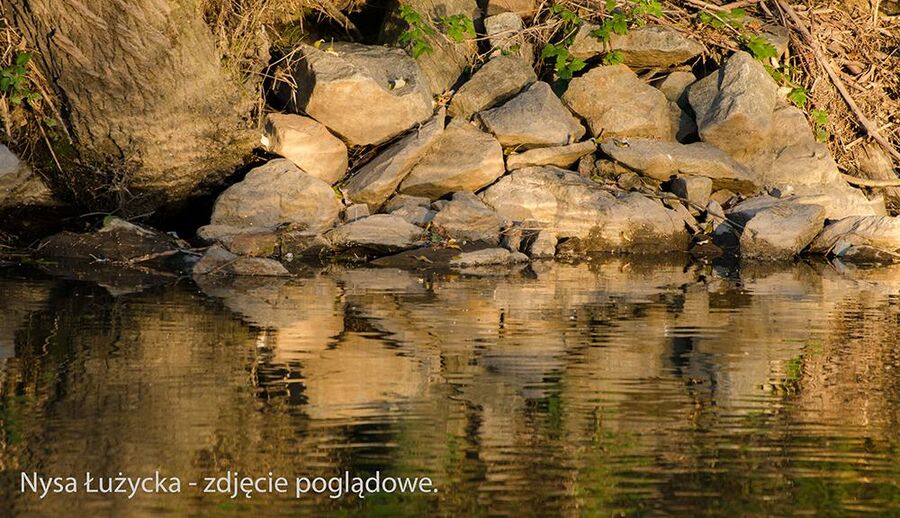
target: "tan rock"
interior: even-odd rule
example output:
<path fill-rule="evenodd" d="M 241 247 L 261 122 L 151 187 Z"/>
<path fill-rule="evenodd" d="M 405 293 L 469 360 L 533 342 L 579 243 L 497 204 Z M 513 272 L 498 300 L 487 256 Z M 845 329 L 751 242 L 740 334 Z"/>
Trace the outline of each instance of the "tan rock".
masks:
<path fill-rule="evenodd" d="M 477 118 L 486 130 L 494 135 L 503 147 L 514 147 L 519 146 L 530 148 L 563 145 L 577 141 L 585 132 L 584 128 L 562 103 L 546 82 L 536 82 L 519 94 L 501 106 L 479 113 Z"/>
<path fill-rule="evenodd" d="M 579 161 L 579 159 L 596 151 L 596 143 L 592 140 L 568 145 L 532 149 L 519 153 L 512 154 L 507 157 L 507 169 L 510 171 L 527 167 L 548 165 L 563 168 L 567 168 Z"/>
<path fill-rule="evenodd" d="M 325 126 L 310 118 L 293 114 L 270 113 L 266 118 L 262 142 L 267 151 L 277 154 L 291 161 L 305 172 L 330 184 L 334 183 L 343 177 L 348 167 L 348 155 L 346 145 L 338 138 L 331 134 Z"/>
<path fill-rule="evenodd" d="M 455 118 L 469 119 L 476 113 L 493 107 L 512 98 L 526 87 L 537 80 L 534 70 L 528 62 L 517 56 L 501 56 L 493 58 L 476 71 L 468 81 L 460 87 L 452 99 L 449 108 L 449 114 Z"/>
<path fill-rule="evenodd" d="M 672 28 L 656 25 L 652 25 L 630 30 L 625 35 L 611 34 L 608 44 L 590 34 L 599 26 L 585 22 L 579 29 L 569 50 L 572 56 L 581 59 L 591 59 L 607 52 L 616 51 L 620 52 L 626 65 L 637 68 L 646 67 L 666 67 L 682 63 L 701 54 L 704 49 L 703 45 Z"/>

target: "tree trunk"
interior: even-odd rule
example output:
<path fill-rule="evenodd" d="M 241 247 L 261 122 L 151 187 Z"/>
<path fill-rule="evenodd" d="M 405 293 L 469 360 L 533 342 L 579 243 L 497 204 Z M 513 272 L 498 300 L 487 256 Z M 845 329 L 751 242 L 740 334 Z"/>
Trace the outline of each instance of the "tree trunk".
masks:
<path fill-rule="evenodd" d="M 47 171 L 56 187 L 62 187 L 83 204 L 97 206 L 112 193 L 127 212 L 137 213 L 177 203 L 206 186 L 220 181 L 242 163 L 253 146 L 251 127 L 247 119 L 252 102 L 237 81 L 226 76 L 212 37 L 197 8 L 196 0 L 0 0 L 6 16 L 37 51 L 35 59 L 58 94 L 65 122 L 75 142 L 75 155 L 71 161 L 63 160 L 63 171 Z"/>

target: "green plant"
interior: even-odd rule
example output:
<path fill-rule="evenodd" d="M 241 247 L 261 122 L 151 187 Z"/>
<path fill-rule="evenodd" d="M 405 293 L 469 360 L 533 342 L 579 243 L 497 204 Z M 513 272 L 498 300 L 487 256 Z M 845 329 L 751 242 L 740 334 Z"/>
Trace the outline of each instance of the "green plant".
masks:
<path fill-rule="evenodd" d="M 620 7 L 616 0 L 607 0 L 605 7 L 609 17 L 603 20 L 598 28 L 594 30 L 589 34 L 602 41 L 608 43 L 612 34 L 623 35 L 627 34 L 630 27 L 639 27 L 645 25 L 647 16 L 662 16 L 662 5 L 656 0 L 635 0 L 627 1 Z M 609 65 L 622 63 L 625 57 L 619 52 L 613 51 L 606 54 L 603 59 L 604 63 Z"/>
<path fill-rule="evenodd" d="M 829 116 L 827 112 L 817 109 L 810 110 L 810 116 L 812 120 L 817 141 L 822 142 L 826 142 L 829 136 L 826 127 L 829 122 Z"/>
<path fill-rule="evenodd" d="M 699 12 L 699 18 L 702 23 L 718 29 L 729 27 L 736 30 L 741 29 L 744 25 L 744 19 L 746 15 L 746 11 L 739 8 L 734 9 L 717 13 L 712 13 L 705 11 Z"/>
<path fill-rule="evenodd" d="M 572 57 L 567 47 L 562 45 L 547 44 L 543 49 L 541 55 L 542 59 L 554 58 L 554 69 L 559 79 L 568 80 L 573 77 L 573 73 L 581 70 L 587 65 L 584 61 L 580 59 Z"/>
<path fill-rule="evenodd" d="M 32 57 L 31 53 L 25 52 L 19 52 L 10 66 L 0 69 L 0 95 L 7 98 L 12 105 L 19 105 L 24 102 L 30 105 L 41 99 L 41 95 L 29 89 L 29 82 L 27 66 Z"/>
<path fill-rule="evenodd" d="M 474 23 L 472 19 L 462 14 L 441 17 L 441 22 L 445 29 L 449 38 L 456 42 L 462 42 L 467 36 L 472 38 L 476 37 Z"/>
<path fill-rule="evenodd" d="M 757 35 L 741 36 L 741 42 L 754 57 L 756 59 L 760 61 L 767 62 L 778 57 L 778 50 L 767 40 L 763 37 Z"/>
<path fill-rule="evenodd" d="M 623 63 L 625 58 L 623 53 L 617 50 L 607 53 L 603 58 L 603 63 L 606 65 L 615 65 Z"/>
<path fill-rule="evenodd" d="M 398 42 L 402 47 L 407 47 L 414 58 L 417 58 L 423 54 L 433 52 L 433 48 L 428 42 L 426 38 L 435 34 L 434 28 L 428 23 L 423 15 L 410 6 L 402 4 L 399 11 L 400 17 L 407 24 L 408 29 L 399 35 Z"/>

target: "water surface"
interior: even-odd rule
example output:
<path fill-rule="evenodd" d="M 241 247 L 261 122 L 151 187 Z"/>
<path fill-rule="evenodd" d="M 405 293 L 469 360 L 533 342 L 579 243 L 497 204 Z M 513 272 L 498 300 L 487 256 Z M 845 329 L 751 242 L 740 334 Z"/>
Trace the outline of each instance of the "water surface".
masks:
<path fill-rule="evenodd" d="M 248 510 L 266 516 L 326 515 L 556 516 L 681 515 L 900 515 L 900 267 L 865 270 L 827 264 L 715 267 L 619 259 L 575 265 L 544 263 L 515 272 L 425 276 L 400 270 L 359 268 L 312 271 L 294 279 L 172 280 L 132 290 L 133 279 L 99 284 L 5 271 L 0 281 L 0 515 L 153 516 L 157 515 L 232 516 Z M 189 480 L 224 473 L 332 476 L 343 471 L 432 477 L 439 493 L 341 498 L 271 496 L 245 501 L 187 491 L 179 495 L 139 495 L 132 500 L 117 496 L 19 494 L 19 473 L 145 475 L 157 470 Z"/>

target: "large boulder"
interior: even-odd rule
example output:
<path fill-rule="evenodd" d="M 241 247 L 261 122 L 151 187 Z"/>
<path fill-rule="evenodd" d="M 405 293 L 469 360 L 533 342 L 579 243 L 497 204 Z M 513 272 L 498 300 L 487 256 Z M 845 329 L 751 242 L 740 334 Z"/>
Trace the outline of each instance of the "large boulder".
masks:
<path fill-rule="evenodd" d="M 493 134 L 503 146 L 530 148 L 569 144 L 578 140 L 585 132 L 584 128 L 562 103 L 547 82 L 537 82 L 528 87 L 521 93 L 501 106 L 479 113 L 477 117 L 487 131 Z"/>
<path fill-rule="evenodd" d="M 367 204 L 372 211 L 377 210 L 394 192 L 413 167 L 428 151 L 444 131 L 445 112 L 443 108 L 432 119 L 390 146 L 369 162 L 343 184 L 342 191 L 347 198 L 354 202 Z"/>
<path fill-rule="evenodd" d="M 666 67 L 682 63 L 701 54 L 704 50 L 703 45 L 672 28 L 656 25 L 652 25 L 630 30 L 625 34 L 610 34 L 609 43 L 604 42 L 591 34 L 599 26 L 585 22 L 578 30 L 569 49 L 571 56 L 584 60 L 596 57 L 607 52 L 616 51 L 621 54 L 624 64 L 635 68 L 650 67 Z"/>
<path fill-rule="evenodd" d="M 682 218 L 675 212 L 664 207 L 661 202 L 637 193 L 611 193 L 597 184 L 574 173 L 553 167 L 534 167 L 515 171 L 504 177 L 482 193 L 482 199 L 502 217 L 512 222 L 522 222 L 525 227 L 542 229 L 539 234 L 552 236 L 566 252 L 579 255 L 601 252 L 657 253 L 687 249 L 688 236 Z"/>
<path fill-rule="evenodd" d="M 572 80 L 562 99 L 571 110 L 585 119 L 595 137 L 643 137 L 666 140 L 674 139 L 674 134 L 668 100 L 660 91 L 644 82 L 626 65 L 598 66 L 582 76 Z"/>
<path fill-rule="evenodd" d="M 532 67 L 528 62 L 517 56 L 505 56 L 501 55 L 493 58 L 476 71 L 470 79 L 460 87 L 451 100 L 448 111 L 451 116 L 469 120 L 475 113 L 495 106 L 508 100 L 517 94 L 530 84 L 538 80 Z"/>
<path fill-rule="evenodd" d="M 433 34 L 424 36 L 424 41 L 431 47 L 431 51 L 422 53 L 416 59 L 423 72 L 427 85 L 436 95 L 446 91 L 455 84 L 463 73 L 474 61 L 478 53 L 478 47 L 475 39 L 467 36 L 461 41 L 454 41 L 445 34 L 437 31 Z M 422 15 L 426 20 L 437 21 L 445 17 L 461 15 L 477 23 L 482 19 L 481 12 L 475 0 L 404 0 L 403 2 L 395 1 L 391 3 L 380 37 L 380 41 L 389 45 L 398 45 L 401 35 L 410 28 L 400 15 L 400 6 L 408 6 Z M 440 31 L 447 30 L 441 24 L 437 24 Z"/>
<path fill-rule="evenodd" d="M 787 201 L 783 201 L 766 208 L 756 211 L 744 224 L 740 238 L 740 252 L 742 257 L 762 259 L 788 259 L 798 254 L 807 247 L 823 228 L 826 212 L 823 206 L 812 204 L 804 204 Z"/>
<path fill-rule="evenodd" d="M 470 192 L 458 192 L 453 195 L 452 200 L 443 207 L 431 221 L 432 227 L 445 236 L 460 241 L 480 241 L 495 245 L 499 243 L 500 233 L 505 224 L 505 220 L 479 198 Z"/>
<path fill-rule="evenodd" d="M 365 145 L 381 143 L 428 119 L 433 113 L 432 93 L 418 65 L 401 49 L 341 42 L 336 42 L 317 48 L 310 45 L 302 45 L 298 48 L 296 64 L 292 72 L 296 89 L 286 83 L 279 85 L 279 96 L 290 109 L 302 111 L 323 124 L 351 145 Z"/>
<path fill-rule="evenodd" d="M 556 166 L 562 168 L 567 168 L 579 161 L 579 159 L 596 151 L 596 144 L 592 139 L 583 142 L 566 145 L 532 149 L 519 153 L 510 154 L 507 158 L 507 169 L 511 171 L 527 167 L 547 165 Z"/>
<path fill-rule="evenodd" d="M 503 153 L 499 142 L 492 136 L 479 130 L 471 124 L 455 119 L 447 127 L 424 157 L 414 167 L 400 185 L 399 192 L 403 194 L 426 197 L 436 199 L 453 192 L 462 191 L 477 191 L 491 184 L 504 173 Z"/>
<path fill-rule="evenodd" d="M 384 255 L 412 248 L 419 245 L 424 234 L 424 230 L 419 227 L 409 223 L 399 216 L 390 214 L 377 214 L 339 226 L 325 233 L 324 237 L 329 243 L 333 251 L 345 254 L 354 254 L 361 258 L 367 258 L 373 255 Z"/>
<path fill-rule="evenodd" d="M 756 153 L 770 145 L 773 112 L 775 108 L 778 87 L 761 63 L 745 52 L 739 51 L 728 58 L 719 70 L 693 84 L 688 91 L 688 100 L 695 113 L 700 136 L 703 141 L 713 144 L 738 158 Z"/>
<path fill-rule="evenodd" d="M 340 215 L 340 204 L 334 192 L 329 184 L 302 171 L 287 159 L 276 159 L 250 171 L 243 180 L 226 189 L 215 202 L 210 224 L 205 233 L 208 238 L 214 239 L 218 236 L 245 232 L 249 230 L 272 229 L 287 224 L 313 231 L 320 231 L 331 227 Z"/>
<path fill-rule="evenodd" d="M 834 256 L 845 260 L 855 262 L 900 262 L 900 217 L 876 216 L 858 216 L 841 219 L 829 225 L 818 235 L 810 246 L 810 252 Z"/>
<path fill-rule="evenodd" d="M 270 113 L 266 117 L 262 142 L 267 151 L 277 154 L 291 161 L 305 172 L 330 184 L 335 183 L 343 177 L 348 168 L 348 154 L 346 145 L 339 139 L 330 133 L 325 126 L 310 118 L 293 114 Z"/>
<path fill-rule="evenodd" d="M 710 178 L 715 189 L 727 189 L 735 192 L 754 193 L 763 186 L 754 177 L 750 169 L 738 163 L 722 150 L 712 145 L 705 143 L 684 144 L 648 139 L 608 139 L 600 146 L 604 153 L 623 165 L 659 181 L 665 181 L 676 175 L 700 176 Z"/>

